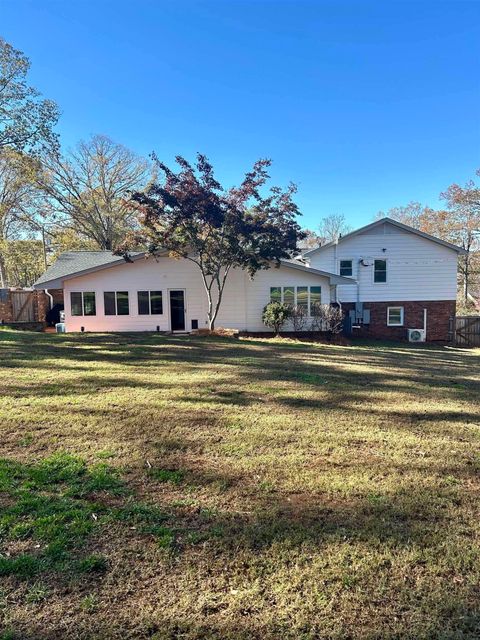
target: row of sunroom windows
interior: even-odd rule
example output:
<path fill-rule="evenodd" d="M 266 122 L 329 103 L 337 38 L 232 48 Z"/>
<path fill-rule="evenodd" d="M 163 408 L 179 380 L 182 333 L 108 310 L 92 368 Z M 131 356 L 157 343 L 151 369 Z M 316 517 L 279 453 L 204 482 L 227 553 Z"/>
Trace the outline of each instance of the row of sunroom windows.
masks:
<path fill-rule="evenodd" d="M 308 315 L 312 315 L 312 310 L 316 304 L 321 304 L 321 286 L 277 286 L 270 288 L 270 302 L 280 302 L 292 306 L 302 307 Z"/>
<path fill-rule="evenodd" d="M 95 292 L 70 292 L 71 316 L 96 316 L 96 296 Z M 129 291 L 111 291 L 103 293 L 104 301 L 104 315 L 130 315 L 129 295 Z M 159 315 L 163 314 L 163 308 L 162 291 L 156 291 L 145 290 L 137 292 L 138 315 Z"/>

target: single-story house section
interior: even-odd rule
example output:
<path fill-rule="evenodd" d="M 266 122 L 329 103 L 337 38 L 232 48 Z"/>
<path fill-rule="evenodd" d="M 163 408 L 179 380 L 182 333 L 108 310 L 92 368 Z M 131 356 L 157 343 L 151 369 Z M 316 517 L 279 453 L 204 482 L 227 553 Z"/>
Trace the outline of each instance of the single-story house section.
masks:
<path fill-rule="evenodd" d="M 187 331 L 204 328 L 207 324 L 207 298 L 198 267 L 187 259 L 176 259 L 165 253 L 154 257 L 141 253 L 133 254 L 131 263 L 106 251 L 74 251 L 63 253 L 34 285 L 37 290 L 64 289 L 65 326 L 66 332 Z M 336 301 L 337 286 L 354 287 L 356 283 L 350 278 L 312 267 L 300 260 L 282 260 L 279 267 L 259 271 L 252 280 L 245 271 L 234 269 L 229 273 L 216 325 L 251 332 L 269 331 L 262 322 L 262 309 L 271 300 L 282 300 L 287 303 L 304 305 L 308 313 L 315 303 L 329 304 Z"/>

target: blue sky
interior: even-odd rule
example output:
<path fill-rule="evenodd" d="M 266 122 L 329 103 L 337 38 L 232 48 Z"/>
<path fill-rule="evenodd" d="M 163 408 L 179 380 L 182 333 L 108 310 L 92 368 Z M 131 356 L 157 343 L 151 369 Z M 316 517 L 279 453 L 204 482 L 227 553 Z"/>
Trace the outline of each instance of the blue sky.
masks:
<path fill-rule="evenodd" d="M 226 186 L 236 183 L 257 157 L 271 157 L 274 163 L 271 173 L 276 184 L 298 183 L 303 226 L 316 227 L 321 217 L 333 213 L 344 213 L 353 227 L 369 223 L 376 212 L 414 200 L 438 206 L 438 194 L 452 182 L 466 182 L 480 165 L 480 1 L 435 2 L 380 0 L 376 2 L 237 1 L 210 2 L 125 0 L 0 0 L 0 34 L 32 59 L 31 81 L 47 96 L 57 101 L 63 113 L 58 129 L 66 146 L 95 133 L 106 134 L 143 155 L 153 150 L 169 164 L 177 153 L 192 158 L 196 150 L 208 154 Z"/>

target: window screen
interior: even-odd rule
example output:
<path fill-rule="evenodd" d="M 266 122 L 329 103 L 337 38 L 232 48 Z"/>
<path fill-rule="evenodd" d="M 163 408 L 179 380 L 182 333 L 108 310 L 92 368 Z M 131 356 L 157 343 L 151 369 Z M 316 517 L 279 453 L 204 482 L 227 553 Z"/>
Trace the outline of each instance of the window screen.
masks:
<path fill-rule="evenodd" d="M 71 300 L 71 316 L 83 316 L 82 293 L 80 292 L 71 292 L 70 296 Z"/>
<path fill-rule="evenodd" d="M 352 269 L 352 260 L 341 260 L 340 263 L 340 275 L 346 277 L 351 277 L 353 272 Z"/>
<path fill-rule="evenodd" d="M 387 265 L 386 260 L 374 260 L 374 283 L 386 283 L 387 279 Z"/>
<path fill-rule="evenodd" d="M 149 291 L 137 291 L 138 299 L 138 311 L 139 315 L 149 315 L 150 311 L 149 296 Z"/>
<path fill-rule="evenodd" d="M 281 302 L 281 295 L 282 297 L 281 287 L 271 287 L 270 290 L 270 301 L 273 302 Z"/>
<path fill-rule="evenodd" d="M 85 316 L 96 316 L 96 311 L 95 292 L 83 292 L 83 310 Z"/>
<path fill-rule="evenodd" d="M 128 292 L 124 291 L 125 292 L 116 292 L 117 300 L 117 315 L 129 315 L 129 307 Z"/>
<path fill-rule="evenodd" d="M 320 304 L 321 302 L 321 287 L 319 286 L 311 286 L 310 289 L 310 314 L 312 315 L 313 310 L 315 306 Z"/>
<path fill-rule="evenodd" d="M 104 292 L 104 303 L 105 315 L 116 315 L 115 292 Z"/>
<path fill-rule="evenodd" d="M 295 291 L 293 286 L 288 287 L 288 286 L 283 288 L 283 300 L 284 304 L 293 306 L 295 303 Z"/>
<path fill-rule="evenodd" d="M 163 310 L 162 291 L 150 291 L 150 308 L 151 314 L 162 314 Z"/>
<path fill-rule="evenodd" d="M 303 308 L 308 314 L 308 287 L 306 286 L 298 286 L 297 289 L 297 306 Z"/>

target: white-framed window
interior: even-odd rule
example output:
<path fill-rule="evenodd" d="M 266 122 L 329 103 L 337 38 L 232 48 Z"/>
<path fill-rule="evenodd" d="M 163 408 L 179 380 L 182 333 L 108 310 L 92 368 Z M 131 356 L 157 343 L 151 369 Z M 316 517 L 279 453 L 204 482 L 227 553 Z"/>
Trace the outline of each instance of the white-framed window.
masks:
<path fill-rule="evenodd" d="M 270 302 L 278 302 L 294 306 L 302 306 L 310 317 L 311 316 L 314 305 L 321 304 L 321 286 L 295 286 L 276 286 L 270 288 Z"/>
<path fill-rule="evenodd" d="M 104 292 L 104 309 L 105 315 L 129 315 L 129 298 L 128 291 L 111 291 L 109 292 Z"/>
<path fill-rule="evenodd" d="M 96 305 L 95 292 L 70 292 L 71 314 L 73 316 L 96 316 Z"/>
<path fill-rule="evenodd" d="M 163 304 L 162 291 L 143 290 L 137 292 L 138 304 L 138 315 L 159 315 L 163 314 Z"/>
<path fill-rule="evenodd" d="M 400 306 L 394 307 L 387 307 L 387 326 L 403 326 L 404 322 L 404 307 Z"/>
<path fill-rule="evenodd" d="M 373 279 L 374 283 L 387 283 L 387 259 L 374 259 L 374 266 Z"/>
<path fill-rule="evenodd" d="M 353 260 L 351 259 L 341 259 L 339 262 L 339 275 L 341 276 L 348 277 L 352 277 L 353 275 Z"/>

